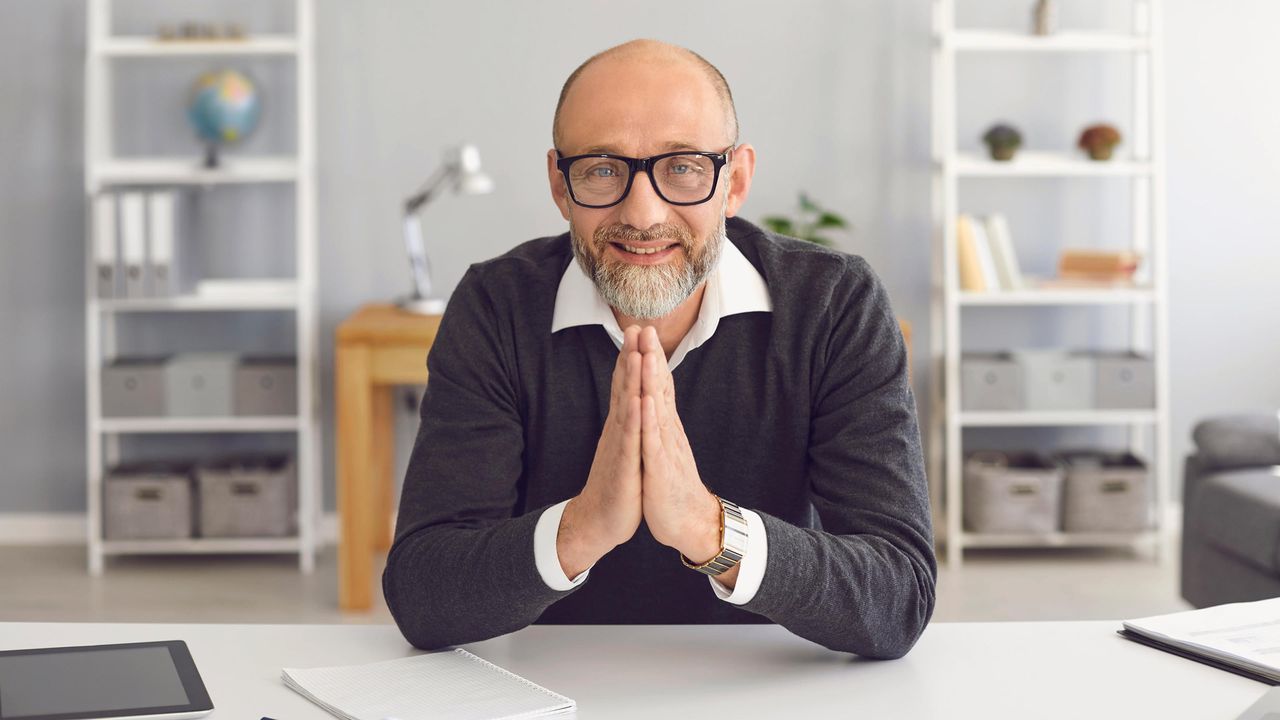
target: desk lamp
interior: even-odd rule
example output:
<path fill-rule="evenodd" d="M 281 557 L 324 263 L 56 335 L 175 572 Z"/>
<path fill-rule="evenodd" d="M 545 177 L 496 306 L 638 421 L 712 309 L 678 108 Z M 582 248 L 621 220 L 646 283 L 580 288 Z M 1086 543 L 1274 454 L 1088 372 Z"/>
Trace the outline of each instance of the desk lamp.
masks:
<path fill-rule="evenodd" d="M 404 203 L 403 228 L 413 283 L 413 293 L 396 301 L 402 309 L 421 314 L 443 314 L 447 300 L 432 296 L 431 266 L 426 251 L 419 211 L 441 191 L 450 190 L 456 193 L 471 195 L 487 194 L 493 190 L 493 180 L 481 171 L 479 150 L 473 145 L 466 144 L 446 152 L 444 164 L 431 175 L 418 192 L 406 199 Z"/>

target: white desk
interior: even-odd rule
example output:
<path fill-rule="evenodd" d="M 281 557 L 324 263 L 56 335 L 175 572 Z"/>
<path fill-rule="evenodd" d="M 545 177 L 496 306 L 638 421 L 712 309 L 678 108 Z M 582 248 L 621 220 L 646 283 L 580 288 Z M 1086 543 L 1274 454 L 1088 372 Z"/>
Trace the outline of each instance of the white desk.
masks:
<path fill-rule="evenodd" d="M 1262 684 L 1129 642 L 1115 635 L 1116 622 L 934 624 L 906 658 L 886 662 L 866 661 L 826 650 L 774 626 L 534 626 L 501 638 L 464 646 L 481 657 L 577 700 L 583 718 L 818 718 L 823 717 L 928 719 L 933 718 L 1149 718 L 1153 720 L 1233 718 L 1267 689 Z M 305 667 L 391 659 L 415 652 L 392 626 L 80 624 L 0 623 L 0 649 L 172 639 L 186 640 L 217 709 L 211 717 L 222 720 L 325 720 L 331 717 L 285 687 L 280 680 L 281 666 Z"/>

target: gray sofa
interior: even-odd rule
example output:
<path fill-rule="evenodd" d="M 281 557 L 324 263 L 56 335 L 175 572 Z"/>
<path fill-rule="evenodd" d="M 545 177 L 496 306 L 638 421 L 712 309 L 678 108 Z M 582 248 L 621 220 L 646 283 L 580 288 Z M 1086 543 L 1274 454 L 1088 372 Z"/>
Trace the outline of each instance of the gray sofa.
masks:
<path fill-rule="evenodd" d="M 1216 418 L 1198 423 L 1193 432 L 1197 450 L 1185 459 L 1181 567 L 1181 595 L 1196 608 L 1280 596 L 1280 421 L 1277 416 L 1260 414 Z"/>

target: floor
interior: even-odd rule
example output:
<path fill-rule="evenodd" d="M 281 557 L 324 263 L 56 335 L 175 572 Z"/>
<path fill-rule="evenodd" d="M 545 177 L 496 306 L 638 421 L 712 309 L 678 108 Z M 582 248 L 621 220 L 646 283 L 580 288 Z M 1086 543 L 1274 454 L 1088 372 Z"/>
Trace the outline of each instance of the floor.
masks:
<path fill-rule="evenodd" d="M 104 576 L 92 579 L 86 572 L 84 548 L 77 546 L 0 547 L 0 621 L 226 622 L 279 623 L 386 623 L 392 621 L 379 593 L 376 610 L 364 613 L 341 613 L 337 607 L 336 553 L 329 547 L 318 556 L 315 573 L 304 577 L 293 559 L 284 557 L 130 557 L 110 559 Z M 935 622 L 1124 619 L 1184 610 L 1190 608 L 1177 594 L 1177 559 L 1166 555 L 1162 563 L 1126 550 L 1060 550 L 1046 551 L 976 551 L 968 554 L 962 570 L 940 568 Z"/>

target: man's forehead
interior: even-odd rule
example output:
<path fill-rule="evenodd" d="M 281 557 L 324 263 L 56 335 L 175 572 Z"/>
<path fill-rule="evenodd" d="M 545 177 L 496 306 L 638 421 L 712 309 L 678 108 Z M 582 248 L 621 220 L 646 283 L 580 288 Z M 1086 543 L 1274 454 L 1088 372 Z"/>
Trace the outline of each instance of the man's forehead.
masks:
<path fill-rule="evenodd" d="M 613 154 L 625 154 L 634 150 L 624 141 L 608 142 L 590 144 L 585 147 L 574 150 L 575 154 L 608 153 Z M 658 153 L 686 150 L 693 151 L 705 151 L 713 150 L 704 143 L 700 143 L 690 140 L 671 140 L 652 146 L 653 150 Z M 714 148 L 716 152 L 723 148 Z"/>

